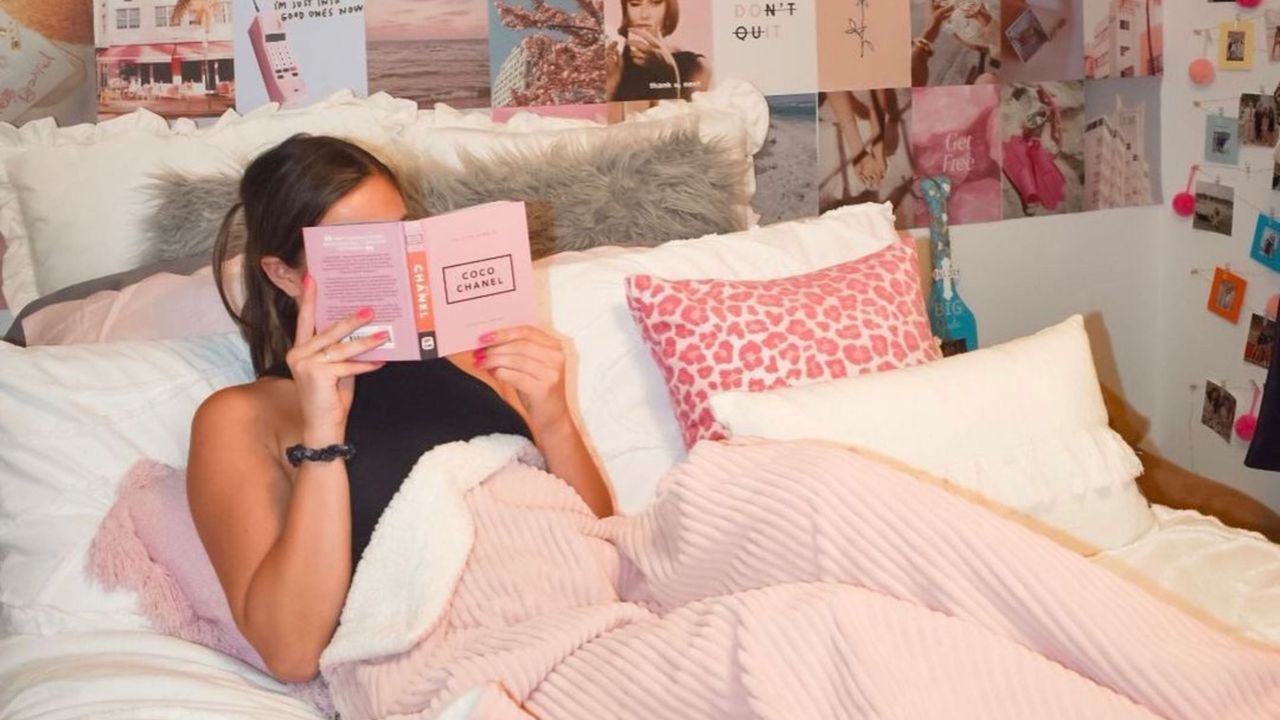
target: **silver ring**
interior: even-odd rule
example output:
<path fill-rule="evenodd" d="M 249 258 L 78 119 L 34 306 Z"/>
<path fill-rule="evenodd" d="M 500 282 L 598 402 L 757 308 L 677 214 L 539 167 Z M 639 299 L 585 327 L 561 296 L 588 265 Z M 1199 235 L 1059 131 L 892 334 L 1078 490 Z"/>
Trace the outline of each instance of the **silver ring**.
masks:
<path fill-rule="evenodd" d="M 322 352 L 323 359 L 327 362 L 333 362 L 332 358 L 330 357 L 328 348 L 325 348 Z"/>

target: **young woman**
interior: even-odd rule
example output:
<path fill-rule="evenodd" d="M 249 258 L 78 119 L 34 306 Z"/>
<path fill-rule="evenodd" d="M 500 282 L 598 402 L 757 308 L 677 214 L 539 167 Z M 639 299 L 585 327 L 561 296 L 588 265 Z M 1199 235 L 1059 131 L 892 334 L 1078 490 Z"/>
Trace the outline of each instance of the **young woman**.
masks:
<path fill-rule="evenodd" d="M 435 445 L 497 432 L 528 435 L 544 454 L 550 471 L 567 481 L 597 516 L 613 514 L 611 495 L 566 408 L 563 353 L 557 340 L 539 327 L 513 327 L 480 339 L 486 346 L 470 355 L 432 361 L 382 364 L 355 360 L 356 356 L 386 341 L 383 335 L 347 342 L 342 339 L 374 318 L 367 308 L 327 328 L 314 327 L 316 285 L 306 271 L 301 230 L 312 225 L 401 220 L 408 214 L 400 186 L 390 169 L 367 151 L 335 138 L 296 136 L 256 158 L 246 171 L 239 189 L 246 228 L 243 309 L 234 312 L 220 283 L 218 289 L 248 342 L 257 380 L 219 391 L 202 404 L 193 422 L 188 472 L 189 499 L 194 520 L 240 630 L 280 680 L 303 681 L 316 675 L 318 658 L 336 628 L 354 568 L 378 518 L 419 456 Z M 229 254 L 229 228 L 237 206 L 224 223 L 214 260 L 218 268 Z"/>
<path fill-rule="evenodd" d="M 690 51 L 676 49 L 667 38 L 675 31 L 679 21 L 679 0 L 620 0 L 623 18 L 617 32 L 626 40 L 620 45 L 610 42 L 606 49 L 606 96 L 608 100 L 648 100 L 678 98 L 688 99 L 693 92 L 709 89 L 710 83 L 710 69 L 704 56 Z"/>

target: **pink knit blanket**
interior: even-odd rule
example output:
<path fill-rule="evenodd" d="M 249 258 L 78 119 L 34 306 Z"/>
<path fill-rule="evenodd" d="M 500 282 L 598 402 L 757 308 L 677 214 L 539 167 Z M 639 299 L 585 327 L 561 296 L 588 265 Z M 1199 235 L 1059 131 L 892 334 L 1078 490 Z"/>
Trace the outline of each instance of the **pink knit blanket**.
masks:
<path fill-rule="evenodd" d="M 423 457 L 383 517 L 357 571 L 338 632 L 320 662 L 343 718 L 457 716 L 460 697 L 473 718 L 1187 718 L 1280 718 L 1280 653 L 1236 640 L 1029 529 L 923 479 L 847 450 L 810 443 L 701 444 L 665 480 L 661 497 L 642 516 L 596 520 L 566 484 L 521 460 L 536 462 L 524 440 L 495 436 L 439 447 Z"/>

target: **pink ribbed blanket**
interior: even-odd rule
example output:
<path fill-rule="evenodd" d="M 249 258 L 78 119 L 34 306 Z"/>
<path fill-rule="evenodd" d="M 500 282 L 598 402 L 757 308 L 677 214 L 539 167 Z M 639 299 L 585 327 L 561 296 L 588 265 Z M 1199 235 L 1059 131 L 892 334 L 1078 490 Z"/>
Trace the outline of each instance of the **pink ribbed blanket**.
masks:
<path fill-rule="evenodd" d="M 1280 718 L 1280 654 L 1235 640 L 1029 529 L 932 484 L 848 450 L 804 443 L 700 444 L 664 483 L 665 491 L 650 509 L 637 517 L 596 520 L 563 482 L 513 458 L 528 457 L 528 447 L 511 438 L 490 437 L 438 448 L 424 456 L 385 515 L 357 571 L 338 632 L 321 662 L 343 718 L 433 717 L 465 694 L 473 718 L 1186 718 Z"/>

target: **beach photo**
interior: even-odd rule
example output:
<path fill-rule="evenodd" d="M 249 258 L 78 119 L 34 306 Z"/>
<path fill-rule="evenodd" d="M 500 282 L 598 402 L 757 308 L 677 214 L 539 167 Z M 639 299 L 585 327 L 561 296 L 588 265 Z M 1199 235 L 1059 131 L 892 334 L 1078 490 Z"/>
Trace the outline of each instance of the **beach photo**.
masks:
<path fill-rule="evenodd" d="M 1195 210 L 1192 224 L 1195 229 L 1232 236 L 1234 208 L 1234 188 L 1214 182 L 1197 181 L 1195 189 Z"/>
<path fill-rule="evenodd" d="M 814 131 L 818 99 L 813 93 L 771 96 L 767 98 L 770 112 L 769 131 L 763 147 L 755 156 L 756 190 L 753 206 L 761 215 L 759 223 L 764 225 L 780 221 L 812 216 L 818 212 L 817 173 L 817 143 Z"/>
<path fill-rule="evenodd" d="M 380 0 L 366 6 L 366 34 L 369 93 L 386 92 L 396 97 L 410 99 L 426 110 L 440 102 L 456 108 L 481 108 L 490 106 L 490 75 L 488 45 L 487 0 Z"/>
<path fill-rule="evenodd" d="M 917 211 L 928 214 L 913 193 L 914 175 L 909 132 L 913 92 L 909 89 L 883 89 L 819 93 L 817 150 L 818 164 L 818 209 L 822 212 L 845 205 L 867 202 L 891 202 L 894 208 L 897 227 L 903 229 L 917 226 Z"/>
<path fill-rule="evenodd" d="M 1085 178 L 1084 142 L 1084 90 L 1082 81 L 1006 85 L 1002 87 L 1001 111 L 1003 136 L 1002 147 L 1003 195 L 1004 217 L 1010 218 L 1079 212 L 1083 210 Z"/>

